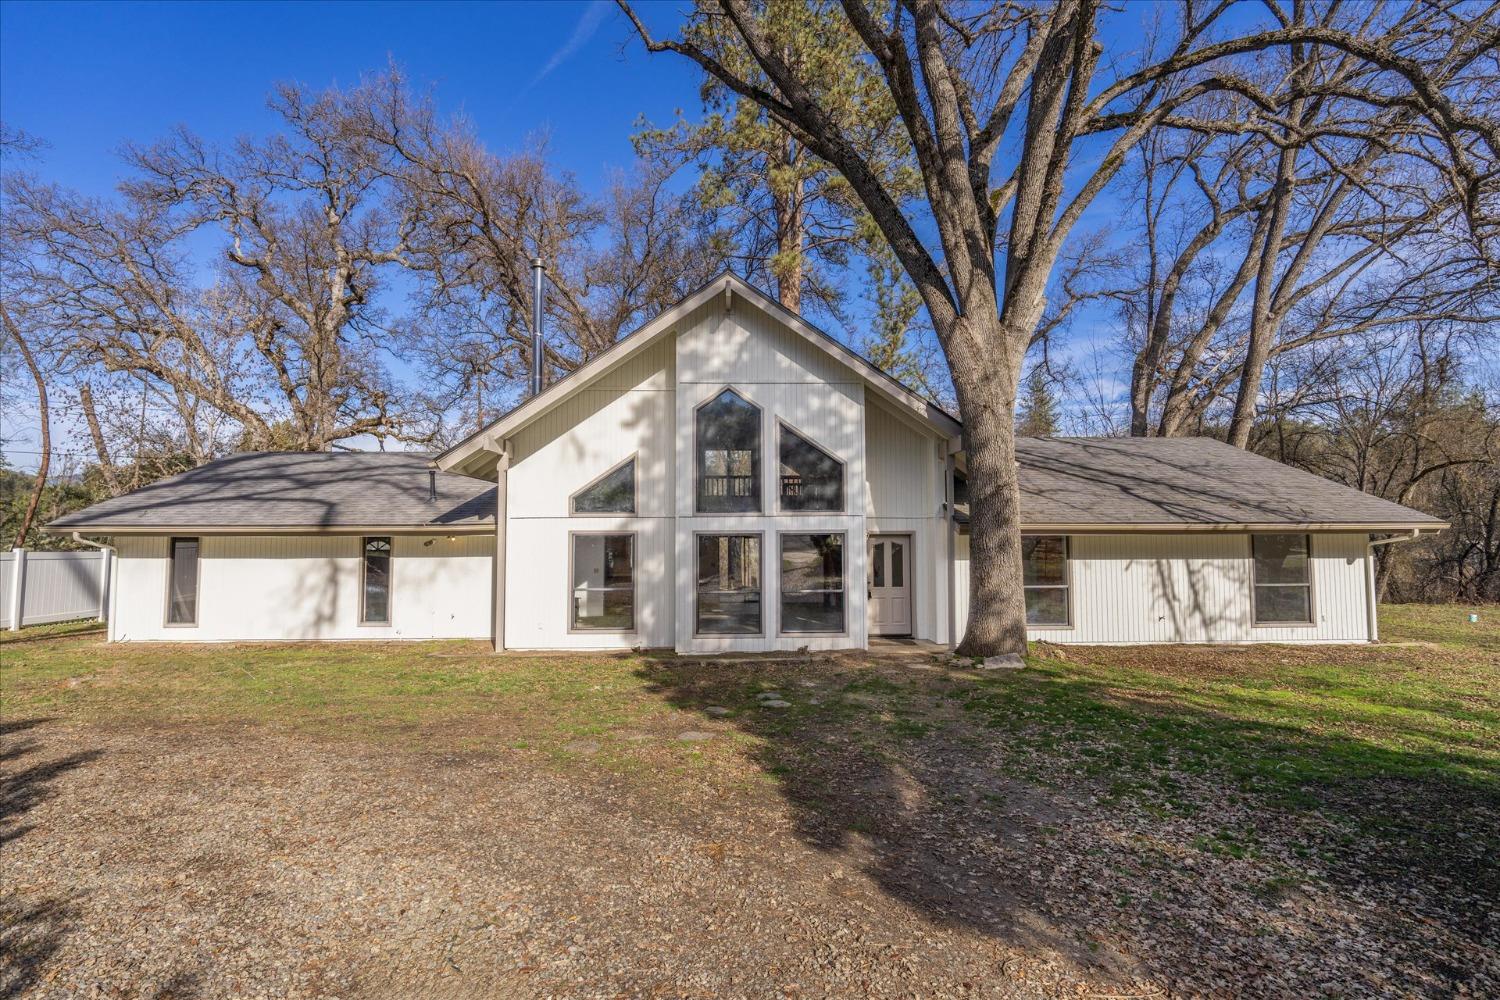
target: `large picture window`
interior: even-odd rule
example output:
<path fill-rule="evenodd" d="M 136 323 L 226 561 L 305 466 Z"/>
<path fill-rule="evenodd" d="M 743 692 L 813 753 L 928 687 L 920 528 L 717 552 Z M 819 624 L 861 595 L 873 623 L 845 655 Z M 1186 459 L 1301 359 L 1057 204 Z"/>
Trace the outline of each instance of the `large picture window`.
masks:
<path fill-rule="evenodd" d="M 167 625 L 195 625 L 197 621 L 200 539 L 192 537 L 175 537 L 170 539 L 169 560 L 169 581 Z"/>
<path fill-rule="evenodd" d="M 785 533 L 780 536 L 780 628 L 783 633 L 841 633 L 845 631 L 845 540 L 843 534 L 800 534 Z"/>
<path fill-rule="evenodd" d="M 1305 534 L 1269 534 L 1251 536 L 1254 570 L 1254 624 L 1312 624 L 1312 591 L 1310 569 L 1310 537 Z"/>
<path fill-rule="evenodd" d="M 700 634 L 761 634 L 763 619 L 762 604 L 761 537 L 757 535 L 705 535 L 697 535 L 695 631 Z"/>
<path fill-rule="evenodd" d="M 696 511 L 700 513 L 735 513 L 761 511 L 761 410 L 731 390 L 727 389 L 699 408 L 696 415 Z"/>
<path fill-rule="evenodd" d="M 571 497 L 571 512 L 575 514 L 632 514 L 636 512 L 636 457 L 632 456 L 586 485 Z"/>
<path fill-rule="evenodd" d="M 1038 535 L 1022 537 L 1023 581 L 1027 623 L 1033 626 L 1068 626 L 1070 622 L 1068 538 L 1060 535 Z"/>
<path fill-rule="evenodd" d="M 781 509 L 788 511 L 840 512 L 844 510 L 844 464 L 797 432 L 783 424 L 779 430 L 779 490 Z"/>
<path fill-rule="evenodd" d="M 635 596 L 634 561 L 635 537 L 631 534 L 574 534 L 572 538 L 571 569 L 572 580 L 570 628 L 574 630 L 602 630 L 629 631 L 635 628 L 634 610 Z"/>
<path fill-rule="evenodd" d="M 364 537 L 363 547 L 361 623 L 371 625 L 390 625 L 391 594 L 392 541 L 390 537 Z"/>

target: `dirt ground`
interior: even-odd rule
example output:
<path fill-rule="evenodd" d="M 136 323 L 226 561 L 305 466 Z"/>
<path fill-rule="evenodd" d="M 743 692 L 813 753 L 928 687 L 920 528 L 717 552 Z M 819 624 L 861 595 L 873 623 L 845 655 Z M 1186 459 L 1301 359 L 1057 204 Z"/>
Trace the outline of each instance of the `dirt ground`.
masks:
<path fill-rule="evenodd" d="M 1078 676 L 1025 670 L 1013 678 L 979 678 L 913 657 L 868 664 L 623 665 L 654 711 L 592 732 L 558 732 L 484 713 L 412 722 L 396 740 L 322 736 L 252 721 L 179 724 L 165 703 L 151 722 L 98 715 L 39 698 L 28 713 L 6 712 L 0 797 L 0 995 L 62 997 L 824 997 L 1495 996 L 1500 989 L 1493 838 L 1500 811 L 1493 787 L 1414 778 L 1395 755 L 1375 760 L 1378 779 L 1349 778 L 1339 808 L 1272 808 L 1223 766 L 1198 767 L 1191 748 L 1213 732 L 1155 702 L 1128 717 L 1107 697 L 1058 702 Z M 1164 800 L 1120 789 L 1117 773 L 1132 747 L 1126 719 L 1152 754 L 1184 733 L 1163 766 L 1172 790 Z M 1264 756 L 1307 760 L 1307 747 L 1261 731 L 1236 730 Z M 1069 722 L 1013 724 L 1021 705 L 1066 705 Z M 1109 733 L 1114 757 L 1097 767 L 1081 732 Z M 1318 732 L 1318 763 L 1359 764 Z M 1254 654 L 1270 666 L 1309 654 Z M 1376 821 L 1418 813 L 1393 833 Z"/>
<path fill-rule="evenodd" d="M 737 795 L 728 810 L 710 787 L 658 796 L 609 777 L 557 776 L 494 753 L 426 754 L 222 733 L 209 737 L 108 732 L 43 723 L 10 726 L 5 754 L 13 771 L 6 802 L 17 816 L 5 835 L 7 991 L 45 996 L 580 997 L 1035 995 L 1055 983 L 1063 995 L 1076 995 L 1074 963 L 1035 957 L 1070 934 L 1018 909 L 1000 914 L 1012 926 L 1003 939 L 961 920 L 940 921 L 892 896 L 866 869 L 879 854 L 855 836 L 838 852 L 811 847 L 773 797 Z M 935 873 L 923 892 L 962 894 Z"/>

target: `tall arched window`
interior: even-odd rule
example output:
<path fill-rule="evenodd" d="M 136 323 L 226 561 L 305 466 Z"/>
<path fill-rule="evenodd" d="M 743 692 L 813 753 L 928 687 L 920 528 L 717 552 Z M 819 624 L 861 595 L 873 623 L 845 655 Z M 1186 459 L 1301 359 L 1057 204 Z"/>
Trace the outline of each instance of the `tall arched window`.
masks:
<path fill-rule="evenodd" d="M 761 410 L 733 391 L 726 389 L 698 408 L 696 415 L 696 512 L 701 513 L 740 513 L 761 511 Z"/>

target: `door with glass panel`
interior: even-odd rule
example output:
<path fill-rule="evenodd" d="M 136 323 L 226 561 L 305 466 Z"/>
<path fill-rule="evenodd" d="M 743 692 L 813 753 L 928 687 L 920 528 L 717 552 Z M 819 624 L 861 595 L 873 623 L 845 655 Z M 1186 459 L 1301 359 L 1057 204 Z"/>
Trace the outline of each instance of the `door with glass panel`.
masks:
<path fill-rule="evenodd" d="M 913 615 L 911 593 L 911 538 L 907 535 L 870 535 L 868 545 L 867 578 L 867 609 L 869 633 L 873 635 L 910 635 L 913 630 Z"/>

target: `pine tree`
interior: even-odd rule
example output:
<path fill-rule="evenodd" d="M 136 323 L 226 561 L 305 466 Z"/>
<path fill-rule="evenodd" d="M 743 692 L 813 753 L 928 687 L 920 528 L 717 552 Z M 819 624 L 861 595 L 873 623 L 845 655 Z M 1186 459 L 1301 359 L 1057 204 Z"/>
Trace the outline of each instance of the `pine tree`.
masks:
<path fill-rule="evenodd" d="M 1059 419 L 1057 403 L 1045 370 L 1040 366 L 1034 366 L 1024 383 L 1016 426 L 1016 435 L 1030 437 L 1054 437 L 1059 431 Z"/>

